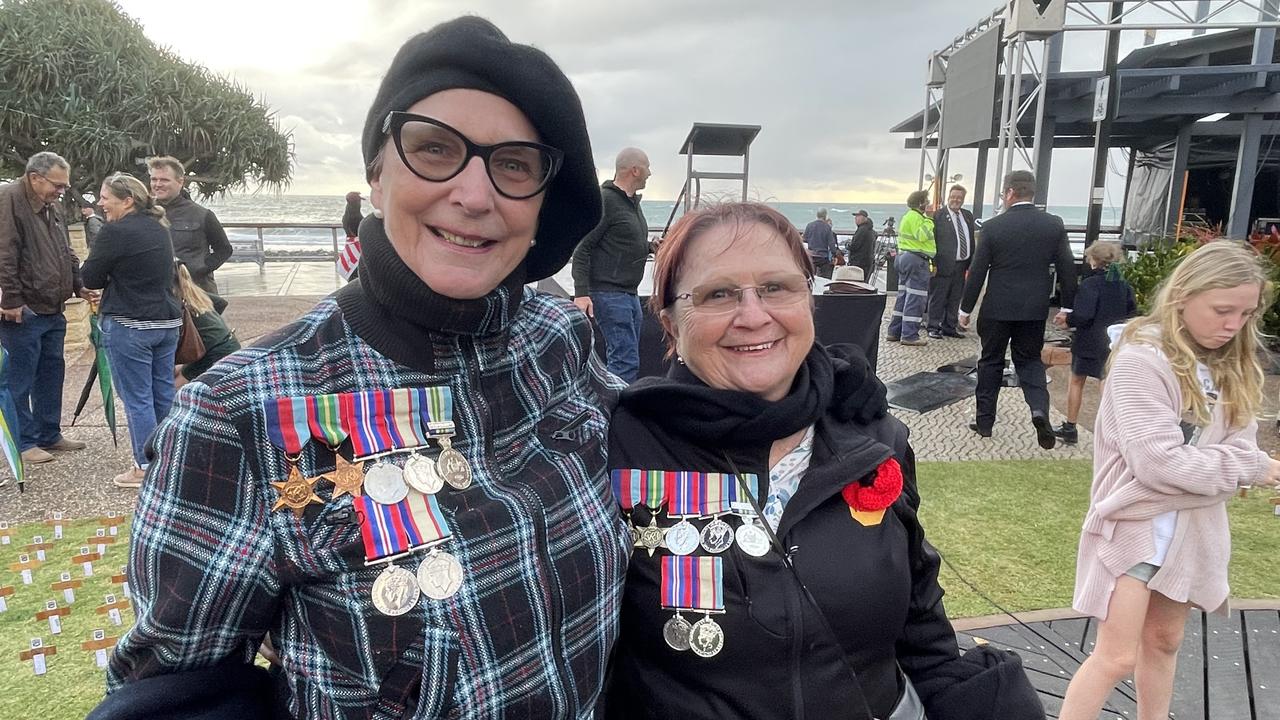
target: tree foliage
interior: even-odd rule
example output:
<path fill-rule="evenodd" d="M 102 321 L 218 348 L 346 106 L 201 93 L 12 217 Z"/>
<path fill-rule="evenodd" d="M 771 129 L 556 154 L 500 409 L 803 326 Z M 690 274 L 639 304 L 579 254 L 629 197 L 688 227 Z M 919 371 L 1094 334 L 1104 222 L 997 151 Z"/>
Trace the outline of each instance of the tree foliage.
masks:
<path fill-rule="evenodd" d="M 140 25 L 111 0 L 0 0 L 0 176 L 18 177 L 29 155 L 48 149 L 65 156 L 72 165 L 72 182 L 76 192 L 96 191 L 104 176 L 119 170 L 145 178 L 146 170 L 137 160 L 154 155 L 172 155 L 184 163 L 199 195 L 207 197 L 252 184 L 278 188 L 289 183 L 293 158 L 289 133 L 281 130 L 273 112 L 245 88 L 156 45 L 146 37 Z M 185 12 L 182 3 L 173 3 L 173 12 Z"/>

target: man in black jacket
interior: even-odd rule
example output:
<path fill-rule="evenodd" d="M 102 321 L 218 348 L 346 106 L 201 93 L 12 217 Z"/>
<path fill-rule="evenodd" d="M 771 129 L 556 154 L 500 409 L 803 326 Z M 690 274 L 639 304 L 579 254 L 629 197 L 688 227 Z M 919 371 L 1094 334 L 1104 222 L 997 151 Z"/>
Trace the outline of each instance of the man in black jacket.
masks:
<path fill-rule="evenodd" d="M 934 220 L 937 251 L 935 258 L 936 273 L 930 280 L 928 301 L 928 337 L 935 339 L 946 337 L 961 338 L 965 335 L 958 330 L 958 312 L 966 274 L 972 257 L 975 228 L 972 213 L 962 208 L 968 191 L 959 184 L 950 187 L 946 206 L 935 213 Z"/>
<path fill-rule="evenodd" d="M 848 264 L 862 269 L 864 281 L 871 282 L 874 269 L 874 258 L 877 235 L 867 211 L 859 210 L 854 217 L 856 229 L 851 239 Z"/>
<path fill-rule="evenodd" d="M 151 158 L 147 161 L 150 177 L 150 189 L 157 202 L 165 208 L 175 255 L 188 269 L 195 283 L 210 294 L 218 292 L 213 272 L 230 258 L 233 251 L 224 229 L 213 212 L 191 200 L 183 191 L 187 177 L 184 166 L 176 158 L 164 156 Z"/>
<path fill-rule="evenodd" d="M 636 148 L 624 148 L 616 157 L 614 179 L 605 181 L 602 186 L 603 216 L 600 224 L 580 242 L 573 254 L 574 303 L 598 324 L 605 338 L 608 369 L 628 383 L 636 379 L 639 369 L 639 339 L 644 315 L 637 294 L 649 253 L 648 226 L 640 206 L 641 197 L 637 192 L 644 188 L 651 173 L 649 160 L 644 152 Z"/>
<path fill-rule="evenodd" d="M 983 223 L 983 242 L 977 245 L 960 309 L 959 327 L 968 328 L 969 317 L 985 284 L 987 289 L 977 327 L 982 346 L 976 392 L 976 418 L 969 426 L 982 437 L 990 437 L 995 419 L 998 394 L 1002 381 L 1005 352 L 1009 345 L 1025 400 L 1030 407 L 1039 445 L 1051 450 L 1056 442 L 1048 417 L 1049 399 L 1041 353 L 1052 288 L 1051 264 L 1060 280 L 1062 311 L 1070 312 L 1076 289 L 1076 269 L 1061 218 L 1038 209 L 1032 202 L 1035 192 L 1035 178 L 1029 171 L 1013 171 L 1004 178 L 1003 190 L 1004 213 Z"/>

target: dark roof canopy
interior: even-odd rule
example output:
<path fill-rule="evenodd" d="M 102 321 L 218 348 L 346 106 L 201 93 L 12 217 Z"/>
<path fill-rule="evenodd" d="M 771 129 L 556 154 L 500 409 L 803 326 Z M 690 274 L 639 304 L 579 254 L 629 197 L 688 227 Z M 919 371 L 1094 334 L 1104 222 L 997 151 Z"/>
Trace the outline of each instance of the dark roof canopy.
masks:
<path fill-rule="evenodd" d="M 1251 65 L 1253 30 L 1234 30 L 1147 46 L 1129 53 L 1118 65 L 1118 112 L 1111 125 L 1111 146 L 1148 148 L 1172 139 L 1184 127 L 1192 124 L 1198 152 L 1205 149 L 1207 156 L 1234 153 L 1244 114 L 1264 113 L 1268 119 L 1280 115 L 1280 63 Z M 1053 120 L 1054 147 L 1092 147 L 1095 126 L 1091 118 L 1096 71 L 1053 73 L 1048 77 L 1046 118 Z M 891 132 L 916 134 L 905 142 L 907 148 L 919 148 L 924 112 L 920 111 L 892 127 Z M 1032 141 L 1034 117 L 1029 113 L 1018 125 L 1028 146 Z M 1035 89 L 1035 79 L 1024 74 L 1020 87 L 1024 98 Z M 997 77 L 997 100 L 993 112 L 993 129 L 998 119 L 1003 77 Z M 1199 122 L 1202 118 L 1224 112 L 1227 116 L 1214 122 Z M 928 110 L 929 123 L 937 123 L 937 105 Z"/>

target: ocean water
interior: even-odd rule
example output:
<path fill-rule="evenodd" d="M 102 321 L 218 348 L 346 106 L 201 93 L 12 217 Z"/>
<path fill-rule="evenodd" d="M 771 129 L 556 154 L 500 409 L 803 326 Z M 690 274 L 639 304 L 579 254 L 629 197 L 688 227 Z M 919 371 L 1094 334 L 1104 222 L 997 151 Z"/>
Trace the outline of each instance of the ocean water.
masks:
<path fill-rule="evenodd" d="M 343 196 L 281 195 L 263 193 L 255 195 L 232 195 L 205 203 L 225 223 L 323 223 L 340 224 L 345 202 Z M 800 229 L 815 218 L 818 208 L 826 207 L 837 231 L 850 231 L 854 229 L 853 215 L 860 209 L 868 211 L 876 228 L 881 228 L 888 217 L 899 219 L 906 210 L 905 205 L 867 203 L 863 204 L 831 203 L 769 202 Z M 287 228 L 263 230 L 266 249 L 279 250 L 327 250 L 332 248 L 332 232 L 326 229 Z M 674 206 L 671 200 L 646 200 L 641 205 L 650 227 L 664 228 Z M 1067 225 L 1084 225 L 1087 218 L 1087 206 L 1050 206 L 1049 211 L 1061 216 Z M 1119 209 L 1104 208 L 1102 224 L 1106 226 L 1119 224 Z M 229 228 L 228 235 L 234 237 L 254 237 L 256 230 Z M 364 208 L 365 213 L 371 212 L 372 208 L 366 201 Z"/>

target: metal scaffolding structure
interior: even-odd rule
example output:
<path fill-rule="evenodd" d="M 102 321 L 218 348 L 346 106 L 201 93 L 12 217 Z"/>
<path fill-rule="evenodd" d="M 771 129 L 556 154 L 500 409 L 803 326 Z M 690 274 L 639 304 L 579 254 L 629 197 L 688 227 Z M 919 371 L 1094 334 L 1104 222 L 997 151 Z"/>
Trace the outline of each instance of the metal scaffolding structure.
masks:
<path fill-rule="evenodd" d="M 1169 139 L 1180 138 L 1184 158 L 1190 134 L 1185 129 L 1200 119 L 1194 116 L 1207 94 L 1248 100 L 1223 104 L 1223 111 L 1241 119 L 1230 126 L 1238 129 L 1239 143 L 1228 234 L 1241 237 L 1246 231 L 1266 113 L 1278 112 L 1270 106 L 1280 90 L 1280 65 L 1273 64 L 1280 0 L 1028 0 L 1009 0 L 929 56 L 924 112 L 893 129 L 916 133 L 907 146 L 919 143 L 921 153 L 919 183 L 923 188 L 926 174 L 945 177 L 948 155 L 941 136 L 946 99 L 944 89 L 947 67 L 953 55 L 992 27 L 1001 26 L 1003 39 L 997 76 L 1000 99 L 995 138 L 964 146 L 978 149 L 978 165 L 975 212 L 981 214 L 988 151 L 996 149 L 994 174 L 998 179 L 1017 166 L 1032 170 L 1041 181 L 1037 202 L 1046 202 L 1052 152 L 1060 121 L 1078 131 L 1085 118 L 1073 114 L 1069 119 L 1054 112 L 1069 101 L 1079 105 L 1092 95 L 1092 144 L 1095 155 L 1088 242 L 1096 238 L 1103 197 L 1107 153 L 1112 143 L 1112 124 L 1122 110 L 1154 122 L 1149 132 L 1166 131 Z M 1184 30 L 1193 32 L 1252 31 L 1252 63 L 1213 67 L 1175 67 L 1162 74 L 1117 66 L 1120 31 Z M 1064 35 L 1083 32 L 1107 32 L 1103 67 L 1092 73 L 1061 73 Z M 1224 128 L 1196 129 L 1197 134 L 1222 135 Z M 991 191 L 994 206 L 1001 195 L 998 180 Z M 1127 101 L 1145 99 L 1145 105 L 1121 104 L 1122 93 Z M 1179 107 L 1182 96 L 1193 100 Z M 1242 13 L 1256 18 L 1242 21 Z"/>

